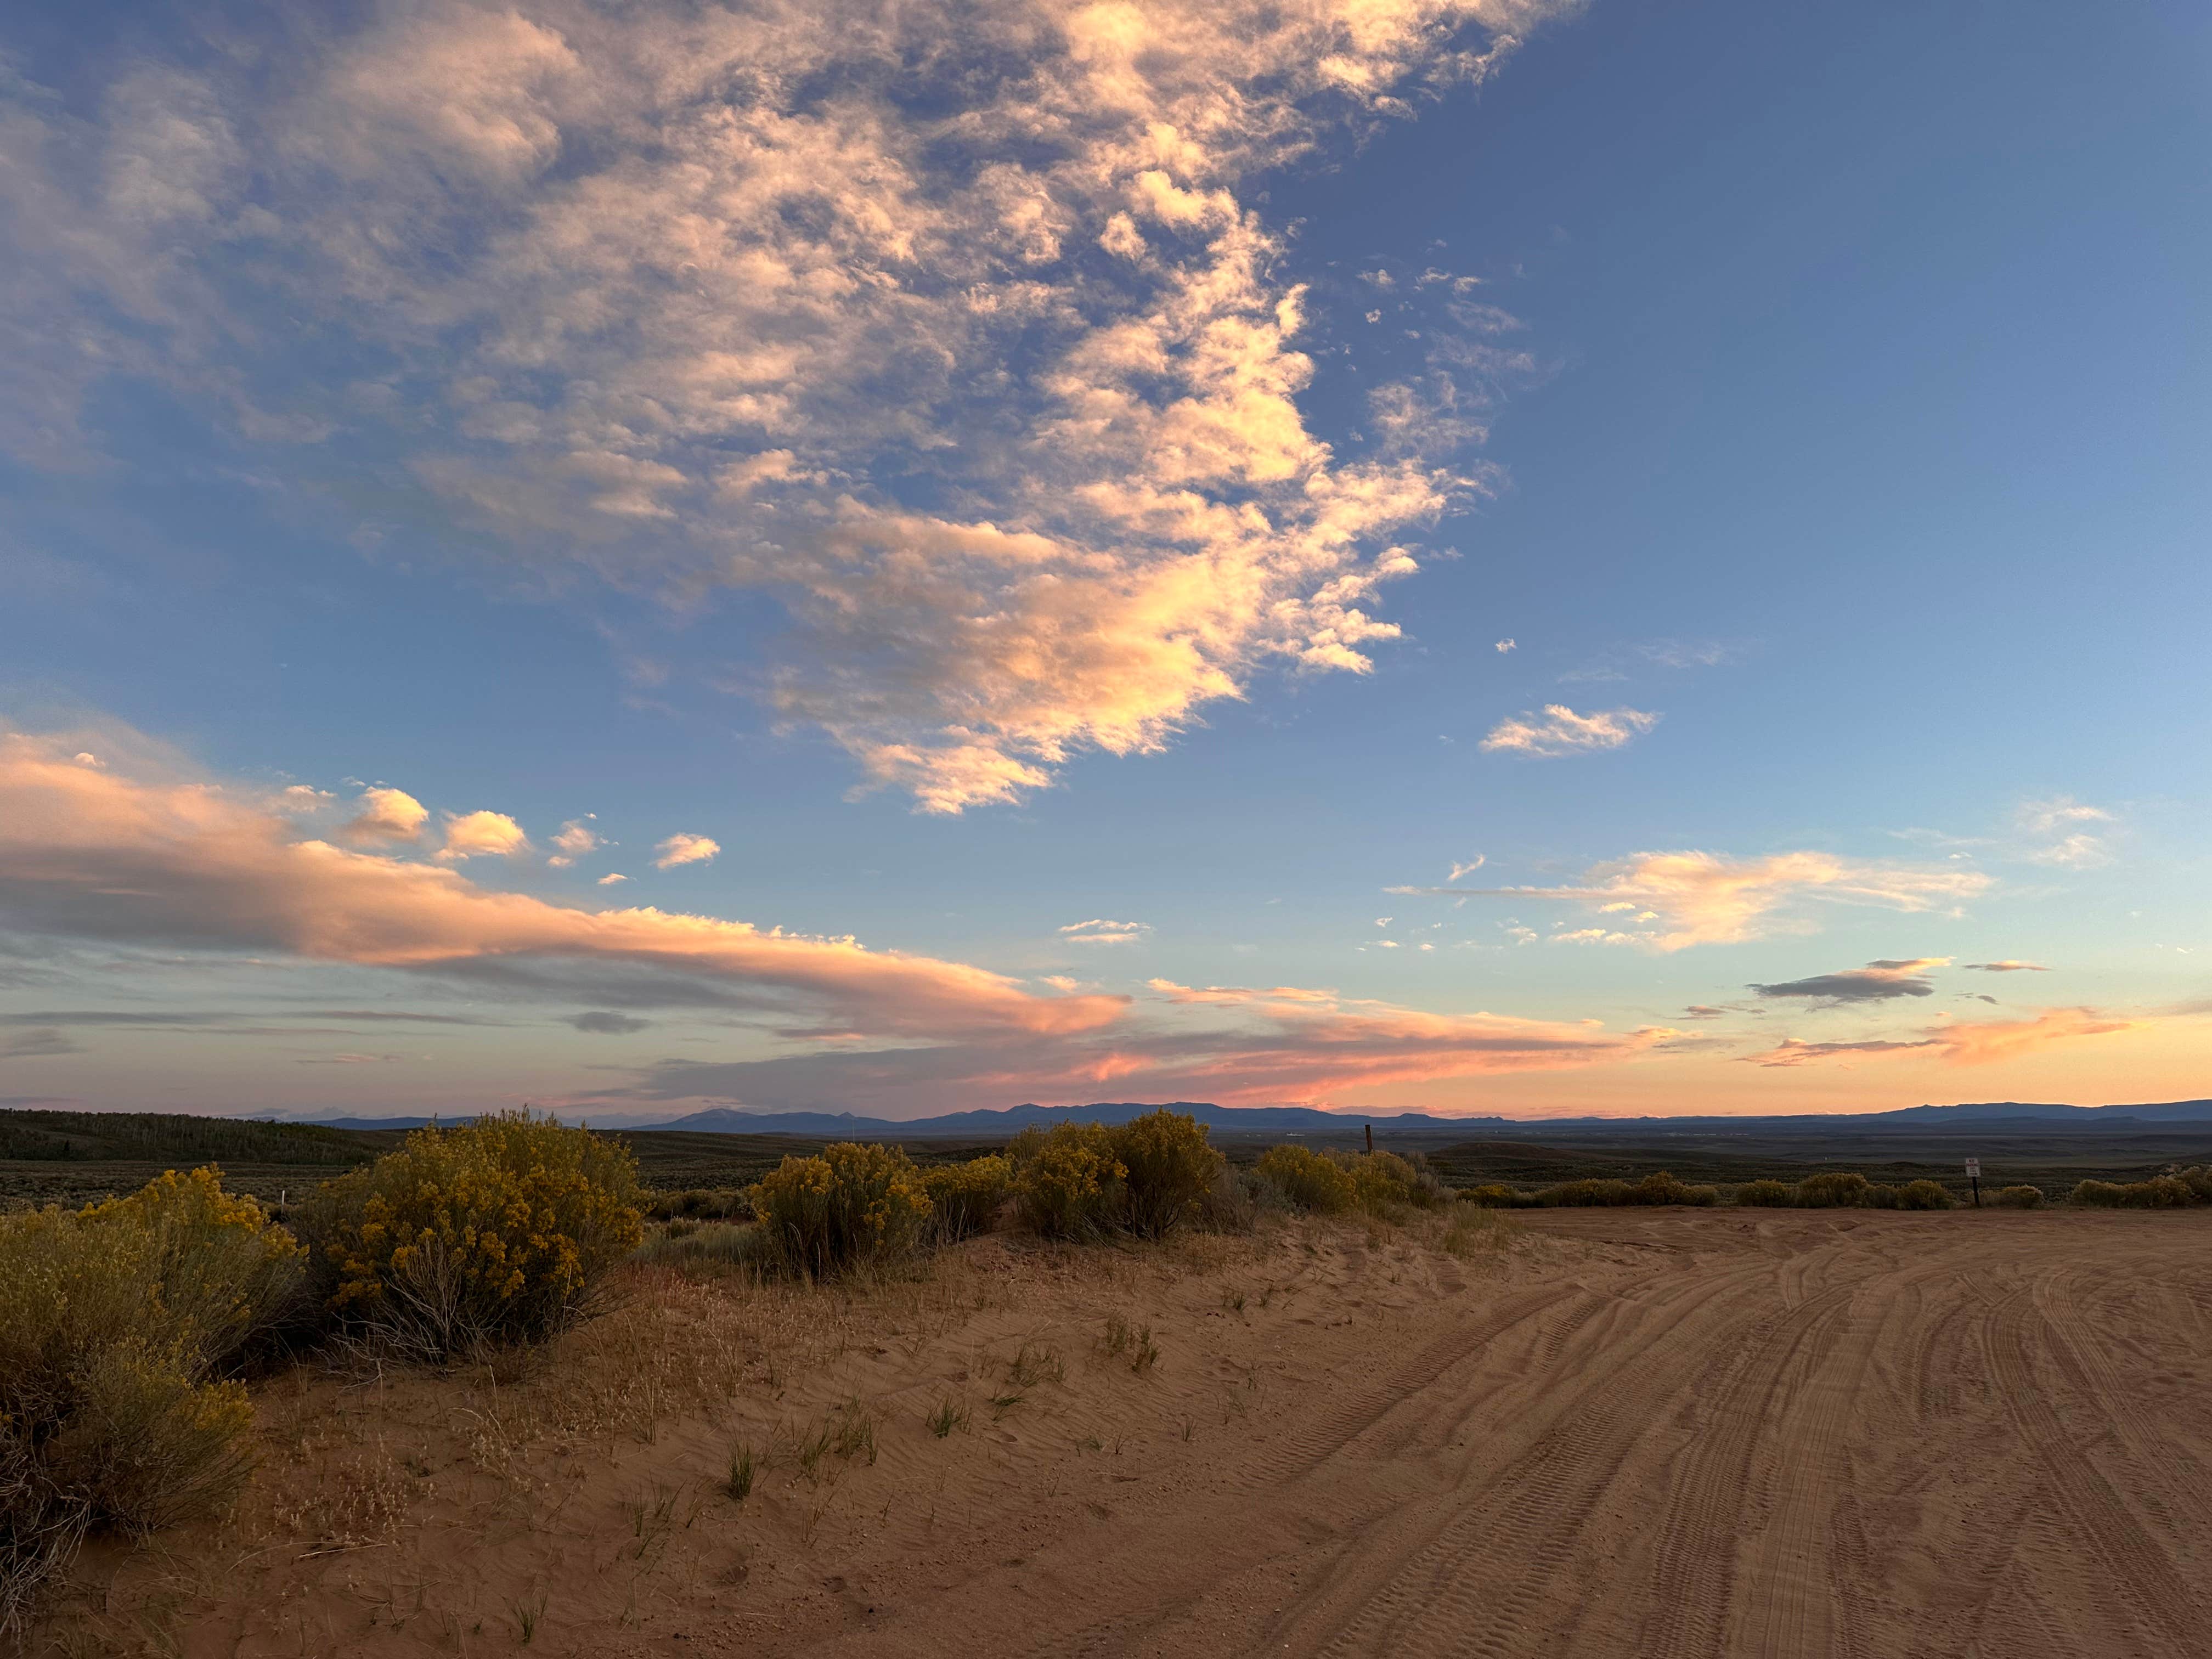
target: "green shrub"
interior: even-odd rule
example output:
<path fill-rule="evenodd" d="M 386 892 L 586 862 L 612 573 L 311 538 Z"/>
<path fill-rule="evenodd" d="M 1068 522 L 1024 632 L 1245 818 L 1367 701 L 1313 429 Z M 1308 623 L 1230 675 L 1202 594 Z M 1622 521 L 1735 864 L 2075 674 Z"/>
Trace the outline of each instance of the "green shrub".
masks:
<path fill-rule="evenodd" d="M 1998 1206 L 2019 1209 L 2030 1209 L 2039 1207 L 2044 1203 L 2045 1195 L 2039 1188 L 2031 1185 L 2011 1185 L 2000 1189 L 1994 1196 L 1994 1201 Z"/>
<path fill-rule="evenodd" d="M 651 1193 L 643 1198 L 643 1213 L 646 1218 L 662 1221 L 750 1220 L 752 1210 L 741 1188 L 695 1188 Z"/>
<path fill-rule="evenodd" d="M 765 1249 L 788 1271 L 824 1277 L 904 1255 L 920 1245 L 933 1211 L 922 1174 L 900 1148 L 839 1142 L 809 1158 L 789 1157 L 748 1192 Z"/>
<path fill-rule="evenodd" d="M 1711 1186 L 1686 1184 L 1668 1172 L 1657 1172 L 1644 1177 L 1635 1185 L 1632 1202 L 1641 1205 L 1704 1206 L 1716 1204 L 1718 1200 L 1717 1189 Z"/>
<path fill-rule="evenodd" d="M 1791 1187 L 1778 1180 L 1760 1179 L 1743 1184 L 1737 1188 L 1734 1195 L 1734 1202 L 1740 1206 L 1773 1207 L 1789 1206 L 1795 1202 L 1795 1192 Z"/>
<path fill-rule="evenodd" d="M 939 1237 L 946 1242 L 956 1242 L 988 1231 L 1009 1190 L 1012 1169 L 1006 1158 L 990 1154 L 964 1163 L 933 1167 L 923 1174 L 924 1188 L 932 1206 Z"/>
<path fill-rule="evenodd" d="M 417 1129 L 394 1152 L 366 1168 L 323 1185 L 301 1210 L 331 1308 L 342 1322 L 405 1354 L 440 1362 L 491 1344 L 544 1338 L 582 1314 L 610 1268 L 638 1247 L 641 1230 L 635 1162 L 627 1147 L 586 1131 L 519 1113 L 484 1118 L 458 1127 Z"/>
<path fill-rule="evenodd" d="M 2190 1168 L 2171 1171 L 2189 1188 L 2195 1201 L 2212 1204 L 2212 1166 L 2194 1166 Z"/>
<path fill-rule="evenodd" d="M 1462 1201 L 1486 1207 L 1498 1208 L 1518 1207 L 1523 1201 L 1518 1190 L 1504 1183 L 1491 1182 L 1462 1190 L 1459 1195 Z"/>
<path fill-rule="evenodd" d="M 1899 1191 L 1899 1207 L 1910 1210 L 1945 1210 L 1953 1206 L 1954 1200 L 1948 1191 L 1938 1182 L 1923 1178 L 1910 1182 Z"/>
<path fill-rule="evenodd" d="M 1352 1175 L 1340 1164 L 1304 1146 L 1285 1144 L 1269 1148 L 1255 1164 L 1255 1172 L 1273 1184 L 1293 1207 L 1309 1212 L 1335 1214 L 1352 1208 L 1358 1198 Z"/>
<path fill-rule="evenodd" d="M 1899 1189 L 1893 1186 L 1882 1183 L 1872 1183 L 1867 1188 L 1863 1202 L 1867 1207 L 1893 1210 L 1902 1207 L 1902 1200 Z"/>
<path fill-rule="evenodd" d="M 1559 1183 L 1543 1189 L 1536 1194 L 1537 1202 L 1542 1206 L 1570 1207 L 1626 1206 L 1634 1202 L 1633 1189 L 1625 1180 L 1588 1178 Z"/>
<path fill-rule="evenodd" d="M 1852 1172 L 1821 1172 L 1803 1178 L 1797 1182 L 1795 1202 L 1803 1207 L 1860 1206 L 1867 1203 L 1870 1184 L 1863 1175 Z"/>
<path fill-rule="evenodd" d="M 214 1170 L 167 1173 L 134 1195 L 74 1213 L 54 1208 L 0 1215 L 0 1632 L 18 1631 L 40 1583 L 66 1564 L 86 1533 L 112 1528 L 137 1534 L 221 1507 L 247 1474 L 251 1410 L 241 1386 L 223 1377 L 299 1307 L 305 1278 L 302 1251 L 252 1200 L 225 1193 Z"/>
<path fill-rule="evenodd" d="M 2069 1200 L 2075 1204 L 2106 1207 L 2164 1208 L 2185 1206 L 2197 1200 L 2197 1190 L 2185 1176 L 2168 1174 L 2124 1185 L 2087 1179 L 2078 1184 Z"/>
<path fill-rule="evenodd" d="M 1013 1186 L 1018 1212 L 1024 1224 L 1044 1237 L 1065 1239 L 1095 1239 L 1119 1228 L 1126 1213 L 1127 1171 L 1116 1152 L 1114 1133 L 1108 1126 L 1093 1123 L 1060 1123 L 1048 1133 L 1026 1132 L 1010 1145 L 1009 1154 L 1015 1166 Z"/>
<path fill-rule="evenodd" d="M 1334 1151 L 1325 1155 L 1351 1176 L 1355 1205 L 1372 1215 L 1386 1215 L 1395 1207 L 1436 1208 L 1450 1200 L 1449 1193 L 1422 1161 L 1419 1165 L 1386 1150 L 1359 1154 Z"/>
<path fill-rule="evenodd" d="M 1143 1115 L 1112 1129 L 1113 1152 L 1123 1168 L 1127 1194 L 1123 1225 L 1140 1236 L 1158 1238 L 1197 1218 L 1226 1160 L 1207 1143 L 1207 1129 L 1192 1115 L 1162 1109 Z"/>

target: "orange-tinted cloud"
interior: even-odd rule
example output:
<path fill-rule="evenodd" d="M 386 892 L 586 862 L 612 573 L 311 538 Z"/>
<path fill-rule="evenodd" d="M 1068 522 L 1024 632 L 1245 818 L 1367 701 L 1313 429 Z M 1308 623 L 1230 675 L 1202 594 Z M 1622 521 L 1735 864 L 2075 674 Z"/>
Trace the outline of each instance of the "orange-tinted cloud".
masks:
<path fill-rule="evenodd" d="M 1775 1048 L 1747 1057 L 1756 1064 L 1770 1066 L 1790 1066 L 1826 1060 L 1848 1060 L 1855 1056 L 1927 1053 L 1950 1065 L 1978 1065 L 2015 1058 L 2061 1041 L 2147 1029 L 2158 1023 L 2149 1018 L 2115 1016 L 2086 1007 L 2047 1010 L 2032 1018 L 2015 1020 L 1947 1024 L 1928 1028 L 1914 1037 L 1814 1042 L 1784 1038 Z"/>
<path fill-rule="evenodd" d="M 1540 716 L 1527 714 L 1501 720 L 1480 744 L 1484 750 L 1513 752 L 1538 757 L 1554 757 L 1619 748 L 1655 727 L 1662 717 L 1657 714 L 1624 707 L 1583 715 L 1562 704 L 1546 705 Z"/>
<path fill-rule="evenodd" d="M 1778 933 L 1815 932 L 1815 924 L 1798 908 L 1803 900 L 1870 906 L 1910 914 L 1953 909 L 1990 889 L 1990 877 L 1954 865 L 1917 866 L 1850 860 L 1824 852 L 1796 852 L 1737 860 L 1699 851 L 1645 853 L 1592 870 L 1584 884 L 1559 887 L 1523 886 L 1488 889 L 1400 886 L 1386 890 L 1393 893 L 1458 896 L 1468 895 L 1581 901 L 1603 914 L 1651 913 L 1652 926 L 1641 929 L 1608 929 L 1602 940 L 1671 951 L 1701 945 L 1734 943 Z"/>
<path fill-rule="evenodd" d="M 1120 1018 L 1126 1000 L 1112 996 L 1037 997 L 1006 977 L 961 963 L 866 948 L 852 939 L 821 939 L 763 931 L 746 923 L 642 908 L 593 911 L 483 888 L 449 868 L 297 838 L 289 819 L 212 781 L 82 768 L 50 741 L 13 733 L 0 737 L 0 902 L 15 927 L 61 935 L 220 948 L 285 951 L 306 958 L 405 969 L 441 969 L 538 961 L 643 968 L 690 980 L 741 986 L 843 1028 L 878 1032 L 1084 1031 Z"/>

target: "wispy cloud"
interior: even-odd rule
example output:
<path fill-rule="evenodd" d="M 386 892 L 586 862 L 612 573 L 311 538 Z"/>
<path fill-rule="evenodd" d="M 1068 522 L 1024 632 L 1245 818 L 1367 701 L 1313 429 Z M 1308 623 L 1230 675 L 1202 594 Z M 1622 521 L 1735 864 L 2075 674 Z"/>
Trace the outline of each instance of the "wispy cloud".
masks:
<path fill-rule="evenodd" d="M 1975 963 L 1962 964 L 1966 969 L 2004 973 L 2025 971 L 2033 972 L 2049 972 L 2054 970 L 2045 965 L 2027 961 L 2009 958 L 1985 963 Z"/>
<path fill-rule="evenodd" d="M 1480 435 L 1464 392 L 1439 371 L 1378 394 L 1377 411 L 1403 416 L 1364 452 L 1339 453 L 1306 426 L 1306 308 L 1247 181 L 1456 82 L 1486 78 L 1529 30 L 1575 0 L 1389 0 L 1349 13 L 1331 3 L 908 5 L 607 6 L 535 0 L 526 10 L 425 0 L 261 35 L 261 51 L 162 63 L 137 52 L 72 66 L 91 118 L 70 120 L 34 89 L 13 105 L 0 194 L 20 252 L 0 321 L 30 349 L 15 371 L 0 440 L 40 465 L 79 465 L 97 442 L 78 422 L 104 380 L 151 383 L 268 450 L 319 444 L 319 476 L 362 453 L 417 490 L 397 509 L 508 537 L 540 562 L 684 600 L 727 586 L 776 595 L 795 625 L 781 661 L 747 689 L 846 746 L 867 782 L 908 790 L 923 810 L 949 813 L 1043 787 L 1073 752 L 1157 750 L 1210 702 L 1241 696 L 1265 665 L 1361 672 L 1398 628 L 1376 615 L 1381 586 L 1417 568 L 1407 541 L 1471 489 L 1469 475 L 1425 447 Z"/>
<path fill-rule="evenodd" d="M 1540 715 L 1524 714 L 1501 720 L 1482 741 L 1480 747 L 1486 751 L 1512 752 L 1538 757 L 1553 757 L 1616 749 L 1655 727 L 1662 715 L 1625 707 L 1580 715 L 1564 704 L 1547 704 Z"/>
<path fill-rule="evenodd" d="M 2015 828 L 2031 842 L 2022 855 L 2031 861 L 2072 869 L 2089 869 L 2112 861 L 2108 831 L 2102 827 L 2116 823 L 2112 812 L 2063 796 L 2023 803 L 2015 814 Z"/>
<path fill-rule="evenodd" d="M 1773 1048 L 1746 1058 L 1764 1066 L 1791 1066 L 1824 1060 L 1928 1052 L 1950 1065 L 1976 1065 L 2016 1058 L 2062 1041 L 2147 1029 L 2156 1022 L 2143 1017 L 2118 1017 L 2085 1007 L 2051 1009 L 2021 1020 L 1962 1022 L 1933 1026 L 1913 1036 L 1841 1042 L 1807 1042 L 1785 1038 Z"/>
<path fill-rule="evenodd" d="M 1606 942 L 1638 945 L 1667 952 L 1699 945 L 1734 943 L 1774 934 L 1815 931 L 1817 924 L 1803 908 L 1806 902 L 1864 905 L 1909 914 L 1951 910 L 1989 890 L 1992 880 L 1979 872 L 1957 866 L 1881 864 L 1847 860 L 1824 852 L 1791 852 L 1751 859 L 1730 859 L 1699 851 L 1644 853 L 1590 871 L 1583 884 L 1554 887 L 1520 886 L 1487 889 L 1403 886 L 1385 890 L 1394 894 L 1567 900 L 1626 919 L 1607 930 Z"/>
<path fill-rule="evenodd" d="M 1065 942 L 1072 944 L 1102 945 L 1122 945 L 1138 943 L 1153 931 L 1149 924 L 1100 918 L 1061 926 L 1057 931 Z"/>

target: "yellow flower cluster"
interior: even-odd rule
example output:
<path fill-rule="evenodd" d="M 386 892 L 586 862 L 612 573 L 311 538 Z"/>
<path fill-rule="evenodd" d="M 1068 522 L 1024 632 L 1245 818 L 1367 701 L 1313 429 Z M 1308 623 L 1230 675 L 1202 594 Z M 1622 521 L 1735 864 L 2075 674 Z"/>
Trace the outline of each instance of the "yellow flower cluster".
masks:
<path fill-rule="evenodd" d="M 922 1174 L 900 1148 L 839 1142 L 811 1158 L 789 1157 L 748 1192 L 766 1245 L 777 1259 L 794 1271 L 825 1275 L 905 1254 L 918 1245 L 931 1215 L 931 1201 Z"/>
<path fill-rule="evenodd" d="M 309 1207 L 310 1222 L 332 1278 L 331 1305 L 441 1356 L 473 1342 L 542 1336 L 564 1322 L 598 1274 L 635 1248 L 641 1233 L 635 1160 L 620 1144 L 546 1120 L 511 1114 L 450 1129 L 430 1127 L 410 1133 L 401 1150 L 324 1187 Z"/>

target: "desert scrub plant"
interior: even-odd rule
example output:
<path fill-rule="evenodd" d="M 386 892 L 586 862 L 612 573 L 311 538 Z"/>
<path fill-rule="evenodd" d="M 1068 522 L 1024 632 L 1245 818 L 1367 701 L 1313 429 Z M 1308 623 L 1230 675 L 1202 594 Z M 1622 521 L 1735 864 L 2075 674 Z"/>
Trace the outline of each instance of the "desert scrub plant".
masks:
<path fill-rule="evenodd" d="M 1867 1204 L 1870 1184 L 1863 1175 L 1854 1172 L 1821 1172 L 1805 1177 L 1797 1182 L 1795 1202 L 1803 1207 L 1860 1206 Z"/>
<path fill-rule="evenodd" d="M 926 1193 L 931 1203 L 938 1237 L 945 1243 L 957 1242 L 988 1231 L 1008 1193 L 1012 1177 L 1012 1165 L 1004 1156 L 988 1155 L 962 1163 L 928 1169 L 923 1177 Z"/>
<path fill-rule="evenodd" d="M 1945 1210 L 1953 1206 L 1954 1200 L 1948 1189 L 1935 1181 L 1924 1178 L 1912 1181 L 1899 1191 L 1899 1207 L 1912 1210 Z"/>
<path fill-rule="evenodd" d="M 1449 1194 L 1423 1161 L 1416 1164 L 1384 1150 L 1361 1154 L 1332 1151 L 1325 1156 L 1350 1178 L 1353 1205 L 1373 1216 L 1385 1216 L 1396 1207 L 1437 1208 L 1449 1200 Z"/>
<path fill-rule="evenodd" d="M 330 1309 L 344 1327 L 404 1356 L 441 1362 L 496 1345 L 548 1337 L 587 1310 L 609 1270 L 638 1247 L 641 1235 L 636 1164 L 626 1146 L 525 1112 L 481 1118 L 464 1127 L 418 1128 L 395 1151 L 367 1168 L 323 1185 L 301 1210 Z"/>
<path fill-rule="evenodd" d="M 1542 1189 L 1534 1196 L 1541 1206 L 1570 1207 L 1626 1206 L 1634 1202 L 1634 1189 L 1627 1182 L 1616 1179 L 1586 1178 L 1557 1184 Z"/>
<path fill-rule="evenodd" d="M 1669 1172 L 1661 1171 L 1646 1176 L 1634 1184 L 1632 1202 L 1640 1205 L 1704 1206 L 1718 1203 L 1718 1190 L 1711 1186 L 1684 1183 Z"/>
<path fill-rule="evenodd" d="M 1116 1153 L 1113 1133 L 1107 1126 L 1092 1123 L 1061 1123 L 1045 1134 L 1024 1132 L 1008 1148 L 1016 1169 L 1013 1188 L 1023 1223 L 1043 1237 L 1072 1240 L 1095 1239 L 1119 1227 L 1126 1210 L 1127 1170 Z"/>
<path fill-rule="evenodd" d="M 1995 1194 L 1994 1200 L 1998 1206 L 2019 1209 L 2039 1208 L 2044 1202 L 2045 1195 L 2040 1188 L 2033 1185 L 2021 1184 L 2004 1187 Z"/>
<path fill-rule="evenodd" d="M 1357 1201 L 1357 1190 L 1351 1174 L 1338 1164 L 1304 1146 L 1280 1145 L 1269 1148 L 1256 1162 L 1255 1172 L 1272 1183 L 1294 1208 L 1314 1213 L 1335 1214 L 1351 1209 Z"/>
<path fill-rule="evenodd" d="M 924 1420 L 934 1437 L 945 1438 L 957 1430 L 965 1431 L 969 1424 L 970 1413 L 968 1406 L 948 1396 L 940 1400 L 937 1407 Z"/>
<path fill-rule="evenodd" d="M 1794 1202 L 1795 1194 L 1791 1187 L 1778 1180 L 1760 1179 L 1740 1185 L 1735 1191 L 1733 1200 L 1738 1206 L 1771 1207 L 1787 1207 Z"/>
<path fill-rule="evenodd" d="M 771 1266 L 767 1248 L 757 1226 L 714 1222 L 694 1224 L 680 1221 L 672 1222 L 660 1236 L 646 1239 L 636 1252 L 635 1259 L 641 1262 L 705 1274 Z"/>
<path fill-rule="evenodd" d="M 1142 1237 L 1158 1238 L 1198 1218 L 1208 1194 L 1226 1164 L 1220 1152 L 1208 1144 L 1206 1127 L 1191 1115 L 1162 1109 L 1137 1117 L 1111 1131 L 1111 1150 L 1123 1169 L 1126 1195 L 1121 1224 Z"/>
<path fill-rule="evenodd" d="M 726 1494 L 735 1502 L 742 1503 L 750 1496 L 757 1478 L 759 1459 L 750 1442 L 741 1442 L 733 1445 L 730 1452 L 724 1488 Z"/>
<path fill-rule="evenodd" d="M 0 1216 L 0 1633 L 18 1631 L 43 1581 L 65 1565 L 86 1534 L 111 1529 L 137 1535 L 222 1507 L 248 1473 L 251 1409 L 240 1384 L 225 1376 L 297 1307 L 305 1276 L 301 1248 L 251 1200 L 224 1192 L 214 1170 L 166 1174 L 134 1195 L 72 1213 L 55 1207 Z"/>
<path fill-rule="evenodd" d="M 1437 1249 L 1460 1261 L 1469 1261 L 1479 1255 L 1500 1253 L 1511 1243 L 1518 1226 L 1492 1206 L 1462 1204 L 1455 1207 L 1436 1237 Z"/>
<path fill-rule="evenodd" d="M 792 1272 L 820 1277 L 898 1259 L 919 1247 L 931 1217 L 931 1204 L 921 1172 L 900 1148 L 839 1142 L 813 1158 L 790 1157 L 749 1191 L 764 1244 L 773 1259 Z"/>
<path fill-rule="evenodd" d="M 1519 1207 L 1524 1201 L 1517 1189 L 1505 1183 L 1488 1182 L 1462 1190 L 1458 1196 L 1462 1202 L 1485 1207 L 1500 1209 Z"/>

